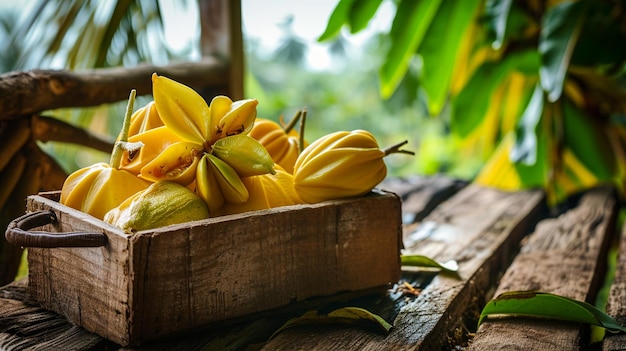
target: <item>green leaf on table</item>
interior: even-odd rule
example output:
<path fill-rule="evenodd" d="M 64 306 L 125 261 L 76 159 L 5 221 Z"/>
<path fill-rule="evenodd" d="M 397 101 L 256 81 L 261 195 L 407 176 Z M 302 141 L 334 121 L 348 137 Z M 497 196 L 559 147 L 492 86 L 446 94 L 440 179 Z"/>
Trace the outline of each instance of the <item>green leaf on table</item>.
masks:
<path fill-rule="evenodd" d="M 317 40 L 320 42 L 333 38 L 338 35 L 343 25 L 347 23 L 352 6 L 355 0 L 340 0 L 330 16 L 325 30 Z"/>
<path fill-rule="evenodd" d="M 417 49 L 422 41 L 442 1 L 443 0 L 426 0 L 422 1 L 406 0 L 401 0 L 398 5 L 395 17 L 389 34 L 390 44 L 385 60 L 380 69 L 381 88 L 381 95 L 385 98 L 390 97 L 396 89 L 408 70 L 411 59 L 415 54 Z"/>
<path fill-rule="evenodd" d="M 434 19 L 430 25 L 418 52 L 423 61 L 423 69 L 421 78 L 422 86 L 428 97 L 428 108 L 431 115 L 439 115 L 443 108 L 448 97 L 451 80 L 461 50 L 462 42 L 466 32 L 474 25 L 474 21 L 481 4 L 480 0 L 467 0 L 463 1 L 447 0 L 440 6 Z"/>
<path fill-rule="evenodd" d="M 449 273 L 458 273 L 458 266 L 457 262 L 453 260 L 443 263 L 438 262 L 433 259 L 423 255 L 401 255 L 401 265 L 404 266 L 425 267 L 430 268 L 436 268 Z"/>
<path fill-rule="evenodd" d="M 488 316 L 502 315 L 532 317 L 552 319 L 577 322 L 604 327 L 604 328 L 613 333 L 626 332 L 626 328 L 614 319 L 594 306 L 585 302 L 576 300 L 555 294 L 533 291 L 513 291 L 504 293 L 489 302 L 482 311 L 478 322 L 478 327 Z"/>
<path fill-rule="evenodd" d="M 281 332 L 287 329 L 298 326 L 317 325 L 337 325 L 356 326 L 368 330 L 387 335 L 392 327 L 392 326 L 381 317 L 365 309 L 356 307 L 343 307 L 334 310 L 326 314 L 321 314 L 317 311 L 308 311 L 301 316 L 290 319 L 271 335 L 270 340 Z"/>
<path fill-rule="evenodd" d="M 350 27 L 351 33 L 357 33 L 366 28 L 368 23 L 373 17 L 383 0 L 354 0 L 354 1 L 348 14 L 348 20 Z"/>
<path fill-rule="evenodd" d="M 544 16 L 539 39 L 538 49 L 542 58 L 542 66 L 540 69 L 540 78 L 543 89 L 547 92 L 549 101 L 553 102 L 559 99 L 562 93 L 565 78 L 571 57 L 582 29 L 586 14 L 585 11 L 585 1 L 565 1 L 548 9 Z"/>

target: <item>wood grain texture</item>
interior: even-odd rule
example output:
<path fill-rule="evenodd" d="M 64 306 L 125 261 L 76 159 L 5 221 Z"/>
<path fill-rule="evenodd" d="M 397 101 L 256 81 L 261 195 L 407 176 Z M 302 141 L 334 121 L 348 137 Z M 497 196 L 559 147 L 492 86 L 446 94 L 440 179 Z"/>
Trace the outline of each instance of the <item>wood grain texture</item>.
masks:
<path fill-rule="evenodd" d="M 519 290 L 539 290 L 593 303 L 598 288 L 604 278 L 606 254 L 614 229 L 616 212 L 616 200 L 612 190 L 603 188 L 590 191 L 581 198 L 577 206 L 557 218 L 545 220 L 539 223 L 536 230 L 528 239 L 503 277 L 496 291 L 496 296 L 503 292 Z M 572 323 L 516 319 L 508 320 L 487 321 L 481 325 L 468 350 L 571 350 L 578 349 L 587 342 L 585 333 L 588 329 Z"/>
<path fill-rule="evenodd" d="M 200 43 L 201 55 L 204 57 L 215 57 L 228 58 L 229 65 L 228 76 L 229 82 L 228 87 L 228 91 L 224 93 L 234 100 L 244 99 L 243 88 L 244 76 L 244 57 L 241 12 L 241 0 L 205 0 L 198 2 L 200 18 Z"/>
<path fill-rule="evenodd" d="M 40 196 L 31 196 L 28 201 L 29 211 L 52 210 L 57 214 L 58 223 L 43 226 L 42 230 L 50 232 L 67 232 L 80 231 L 104 233 L 107 237 L 107 245 L 103 247 L 87 248 L 28 248 L 29 276 L 29 291 L 33 298 L 46 308 L 65 316 L 71 322 L 101 335 L 104 331 L 115 336 L 110 339 L 121 344 L 128 341 L 128 327 L 130 283 L 129 268 L 129 247 L 127 235 L 82 212 L 60 205 L 56 201 Z"/>
<path fill-rule="evenodd" d="M 418 176 L 412 176 L 405 178 L 389 178 L 382 182 L 378 187 L 384 190 L 396 193 L 401 197 L 402 201 L 403 223 L 410 224 L 421 221 L 441 203 L 462 189 L 468 183 L 442 175 L 428 177 Z"/>
<path fill-rule="evenodd" d="M 610 315 L 623 325 L 626 325 L 626 226 L 623 226 L 619 243 L 619 248 L 616 266 L 615 276 L 610 291 L 606 311 Z M 603 342 L 603 351 L 610 351 L 626 350 L 626 335 L 622 334 L 613 334 L 607 333 Z"/>
<path fill-rule="evenodd" d="M 457 340 L 457 332 L 463 328 L 463 318 L 472 314 L 476 319 L 478 310 L 499 273 L 506 266 L 523 235 L 529 231 L 538 219 L 544 196 L 539 192 L 527 192 L 507 193 L 471 184 L 435 209 L 415 232 L 407 234 L 412 241 L 412 245 L 406 245 L 407 252 L 426 255 L 440 261 L 457 260 L 461 279 L 444 275 L 437 275 L 417 298 L 401 308 L 394 322 L 394 327 L 389 335 L 385 337 L 356 329 L 304 327 L 286 330 L 264 346 L 263 350 L 429 350 L 453 348 Z"/>

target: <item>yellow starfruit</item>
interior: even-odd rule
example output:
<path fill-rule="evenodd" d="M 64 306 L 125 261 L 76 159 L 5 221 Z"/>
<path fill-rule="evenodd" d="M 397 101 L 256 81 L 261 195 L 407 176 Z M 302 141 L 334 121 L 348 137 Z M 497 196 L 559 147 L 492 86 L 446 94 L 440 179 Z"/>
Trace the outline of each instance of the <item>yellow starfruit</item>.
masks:
<path fill-rule="evenodd" d="M 122 148 L 126 142 L 130 123 L 130 119 L 135 95 L 134 89 L 130 96 L 123 127 L 119 139 L 112 152 L 110 164 L 98 163 L 78 170 L 69 175 L 65 181 L 61 190 L 60 203 L 89 214 L 100 219 L 110 210 L 116 207 L 127 198 L 135 193 L 148 187 L 150 183 L 125 170 L 119 169 L 122 152 Z"/>
<path fill-rule="evenodd" d="M 195 190 L 207 203 L 212 212 L 225 201 L 239 203 L 246 201 L 248 194 L 239 177 L 254 174 L 260 174 L 273 171 L 273 162 L 266 150 L 252 138 L 247 135 L 256 119 L 256 107 L 258 103 L 256 99 L 249 99 L 234 101 L 225 96 L 215 96 L 209 105 L 193 89 L 171 79 L 152 74 L 154 102 L 165 127 L 184 141 L 171 144 L 164 149 L 150 162 L 144 165 L 140 171 L 140 176 L 153 181 L 165 180 L 178 182 L 183 185 L 195 184 Z M 207 189 L 216 186 L 221 189 Z"/>
<path fill-rule="evenodd" d="M 120 168 L 138 175 L 141 173 L 141 169 L 154 159 L 169 146 L 178 142 L 182 142 L 184 140 L 171 132 L 171 130 L 164 126 L 158 126 L 128 137 L 129 143 L 139 143 L 144 144 L 139 149 L 133 151 L 125 150 L 121 160 Z"/>
<path fill-rule="evenodd" d="M 156 128 L 163 126 L 163 123 L 159 115 L 153 100 L 151 101 L 144 106 L 138 109 L 132 114 L 131 119 L 129 130 L 129 139 L 133 136 L 147 131 Z"/>
<path fill-rule="evenodd" d="M 188 188 L 174 182 L 162 181 L 153 184 L 128 198 L 118 206 L 106 213 L 104 221 L 118 227 L 128 233 L 176 224 L 205 219 L 209 217 L 209 211 L 204 201 Z"/>
<path fill-rule="evenodd" d="M 239 204 L 227 203 L 212 214 L 212 216 L 217 216 L 240 213 L 259 210 L 299 204 L 303 203 L 295 191 L 293 181 L 293 176 L 281 167 L 276 165 L 275 174 L 266 174 L 241 178 L 249 193 L 249 197 L 246 202 Z"/>
<path fill-rule="evenodd" d="M 78 170 L 69 175 L 64 182 L 61 192 L 60 203 L 89 214 L 99 219 L 103 219 L 103 217 L 108 211 L 117 206 L 130 196 L 148 187 L 151 183 L 139 178 L 135 175 L 127 171 L 114 168 L 105 163 L 98 163 Z"/>
<path fill-rule="evenodd" d="M 306 116 L 305 111 L 301 110 L 292 119 L 288 125 L 282 126 L 272 120 L 257 118 L 249 135 L 259 141 L 267 150 L 275 163 L 279 165 L 289 173 L 293 173 L 293 168 L 300 151 L 308 145 L 304 139 L 293 128 L 296 122 L 300 120 L 301 116 Z"/>
<path fill-rule="evenodd" d="M 315 203 L 333 199 L 361 196 L 369 192 L 384 179 L 387 173 L 387 168 L 383 158 L 390 153 L 402 153 L 413 154 L 412 152 L 399 149 L 406 141 L 384 150 L 379 149 L 377 140 L 370 132 L 363 130 L 355 130 L 353 131 L 341 131 L 325 135 L 308 146 L 299 156 L 294 166 L 294 188 L 299 197 L 304 201 L 310 203 Z"/>

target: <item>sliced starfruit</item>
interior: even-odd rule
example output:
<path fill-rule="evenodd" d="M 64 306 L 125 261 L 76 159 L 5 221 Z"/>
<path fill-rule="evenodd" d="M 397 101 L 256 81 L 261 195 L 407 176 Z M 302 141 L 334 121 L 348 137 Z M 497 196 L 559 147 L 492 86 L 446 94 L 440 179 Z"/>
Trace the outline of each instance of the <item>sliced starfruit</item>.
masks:
<path fill-rule="evenodd" d="M 141 178 L 154 182 L 166 180 L 178 183 L 185 186 L 190 184 L 194 181 L 196 174 L 196 168 L 203 153 L 203 146 L 196 143 L 190 142 L 178 142 L 169 146 L 164 150 L 154 159 L 141 168 L 140 173 Z"/>
<path fill-rule="evenodd" d="M 129 137 L 128 141 L 132 143 L 141 143 L 144 145 L 135 151 L 124 151 L 120 164 L 120 169 L 124 169 L 130 172 L 138 175 L 143 167 L 154 159 L 169 146 L 175 143 L 184 141 L 165 126 L 160 126 Z"/>

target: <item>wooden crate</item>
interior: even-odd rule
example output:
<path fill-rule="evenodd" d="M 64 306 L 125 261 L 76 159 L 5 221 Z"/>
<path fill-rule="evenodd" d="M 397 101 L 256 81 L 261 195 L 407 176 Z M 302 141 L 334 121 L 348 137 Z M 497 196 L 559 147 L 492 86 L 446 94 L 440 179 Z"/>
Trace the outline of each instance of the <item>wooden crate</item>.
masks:
<path fill-rule="evenodd" d="M 330 297 L 339 293 L 385 289 L 400 278 L 399 255 L 402 231 L 400 198 L 392 193 L 374 192 L 365 197 L 310 205 L 300 205 L 226 216 L 127 235 L 116 228 L 81 212 L 59 204 L 54 196 L 31 195 L 28 200 L 28 211 L 53 210 L 58 218 L 56 223 L 44 226 L 43 230 L 55 233 L 81 231 L 104 233 L 107 243 L 100 247 L 65 248 L 29 248 L 29 293 L 44 307 L 62 314 L 70 321 L 121 345 L 134 345 L 194 328 L 284 306 L 292 306 L 316 298 Z"/>

